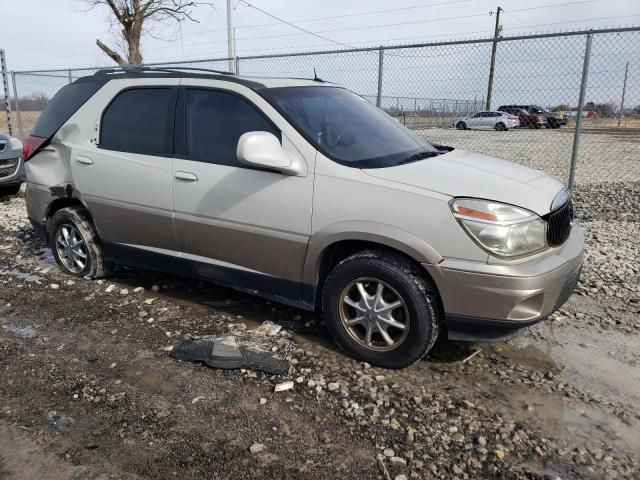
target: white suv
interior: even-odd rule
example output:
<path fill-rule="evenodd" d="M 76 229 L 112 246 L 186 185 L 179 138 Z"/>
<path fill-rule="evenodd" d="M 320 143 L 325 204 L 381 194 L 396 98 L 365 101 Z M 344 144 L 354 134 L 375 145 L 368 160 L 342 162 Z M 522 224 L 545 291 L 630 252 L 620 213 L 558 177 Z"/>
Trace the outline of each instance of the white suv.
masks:
<path fill-rule="evenodd" d="M 355 358 L 385 367 L 403 367 L 420 359 L 442 333 L 453 339 L 504 339 L 547 317 L 567 299 L 576 284 L 582 262 L 583 238 L 581 229 L 573 223 L 571 201 L 566 188 L 545 174 L 505 161 L 426 142 L 351 91 L 317 80 L 244 78 L 217 72 L 141 68 L 103 71 L 64 87 L 51 101 L 25 143 L 28 215 L 38 231 L 48 240 L 60 267 L 70 275 L 96 277 L 105 275 L 113 263 L 153 268 L 210 280 L 303 309 L 321 311 L 336 342 Z"/>

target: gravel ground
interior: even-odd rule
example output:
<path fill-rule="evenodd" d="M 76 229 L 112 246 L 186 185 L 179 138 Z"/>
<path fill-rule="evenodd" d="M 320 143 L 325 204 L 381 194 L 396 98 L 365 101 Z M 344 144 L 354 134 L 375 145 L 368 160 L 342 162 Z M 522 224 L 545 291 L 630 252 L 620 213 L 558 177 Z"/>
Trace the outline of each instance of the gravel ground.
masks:
<path fill-rule="evenodd" d="M 487 130 L 464 130 L 437 128 L 416 131 L 429 141 L 477 152 L 516 162 L 546 172 L 566 184 L 568 179 L 573 140 L 573 129 L 562 127 L 558 129 L 516 129 L 506 132 Z M 617 182 L 623 179 L 636 182 L 640 181 L 640 129 L 631 128 L 627 129 L 585 129 L 581 135 L 576 177 L 578 185 L 596 184 L 604 182 Z"/>
<path fill-rule="evenodd" d="M 383 370 L 349 359 L 336 350 L 319 317 L 211 285 L 182 278 L 121 268 L 106 280 L 73 279 L 61 274 L 27 222 L 22 197 L 0 202 L 0 380 L 0 479 L 207 478 L 288 478 L 563 479 L 640 478 L 640 252 L 637 183 L 621 183 L 610 189 L 596 185 L 579 188 L 577 213 L 588 237 L 585 264 L 578 290 L 558 313 L 513 341 L 495 344 L 469 344 L 440 341 L 426 359 L 402 371 Z M 220 371 L 171 359 L 167 350 L 181 339 L 197 335 L 251 331 L 266 319 L 284 326 L 281 333 L 297 345 L 288 377 L 279 377 L 240 371 Z M 275 384 L 292 379 L 292 390 L 274 393 Z"/>

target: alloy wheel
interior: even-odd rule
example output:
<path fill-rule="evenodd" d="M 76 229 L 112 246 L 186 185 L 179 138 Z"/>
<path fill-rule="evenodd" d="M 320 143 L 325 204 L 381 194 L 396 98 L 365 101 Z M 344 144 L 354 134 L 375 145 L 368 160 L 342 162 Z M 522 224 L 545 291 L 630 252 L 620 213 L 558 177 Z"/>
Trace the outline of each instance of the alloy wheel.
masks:
<path fill-rule="evenodd" d="M 377 351 L 389 351 L 398 348 L 407 337 L 409 329 L 409 316 L 406 304 L 396 290 L 386 283 L 380 280 L 371 278 L 358 278 L 350 283 L 344 288 L 340 297 L 340 319 L 347 332 L 357 343 L 366 348 Z"/>
<path fill-rule="evenodd" d="M 80 233 L 74 225 L 68 224 L 62 224 L 58 229 L 56 237 L 56 247 L 59 259 L 67 270 L 75 274 L 81 273 L 85 268 L 87 264 L 87 251 L 85 243 Z"/>

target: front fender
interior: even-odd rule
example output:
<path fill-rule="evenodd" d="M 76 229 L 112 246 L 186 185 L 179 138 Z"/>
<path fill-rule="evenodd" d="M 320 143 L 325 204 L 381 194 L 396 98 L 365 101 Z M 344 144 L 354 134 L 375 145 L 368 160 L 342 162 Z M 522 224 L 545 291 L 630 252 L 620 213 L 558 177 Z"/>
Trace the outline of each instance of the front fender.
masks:
<path fill-rule="evenodd" d="M 396 227 L 380 223 L 360 221 L 344 221 L 329 225 L 322 229 L 312 234 L 308 249 L 303 271 L 303 281 L 305 285 L 317 285 L 321 259 L 326 249 L 337 242 L 351 240 L 371 242 L 397 250 L 405 254 L 420 263 L 431 264 L 436 264 L 442 261 L 443 257 L 424 240 L 410 233 Z"/>

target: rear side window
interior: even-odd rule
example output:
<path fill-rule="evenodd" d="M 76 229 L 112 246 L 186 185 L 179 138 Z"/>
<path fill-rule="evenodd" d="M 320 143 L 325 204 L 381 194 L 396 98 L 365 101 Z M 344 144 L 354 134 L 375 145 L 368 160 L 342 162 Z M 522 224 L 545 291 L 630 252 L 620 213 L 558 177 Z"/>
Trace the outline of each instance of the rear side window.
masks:
<path fill-rule="evenodd" d="M 123 91 L 113 100 L 105 110 L 102 117 L 99 148 L 118 151 L 160 156 L 172 154 L 173 146 L 173 127 L 177 89 L 172 87 L 154 87 L 152 88 L 134 88 Z"/>
<path fill-rule="evenodd" d="M 238 141 L 241 135 L 247 132 L 258 131 L 264 131 L 272 133 L 280 139 L 280 132 L 257 108 L 246 100 L 237 95 L 221 91 L 200 89 L 186 89 L 185 133 L 187 157 L 191 160 L 230 166 L 244 167 L 237 159 L 236 153 Z"/>
<path fill-rule="evenodd" d="M 31 132 L 31 135 L 50 139 L 78 109 L 104 85 L 105 81 L 95 80 L 97 81 L 82 81 L 67 85 L 59 90 L 49 102 L 39 117 Z"/>

